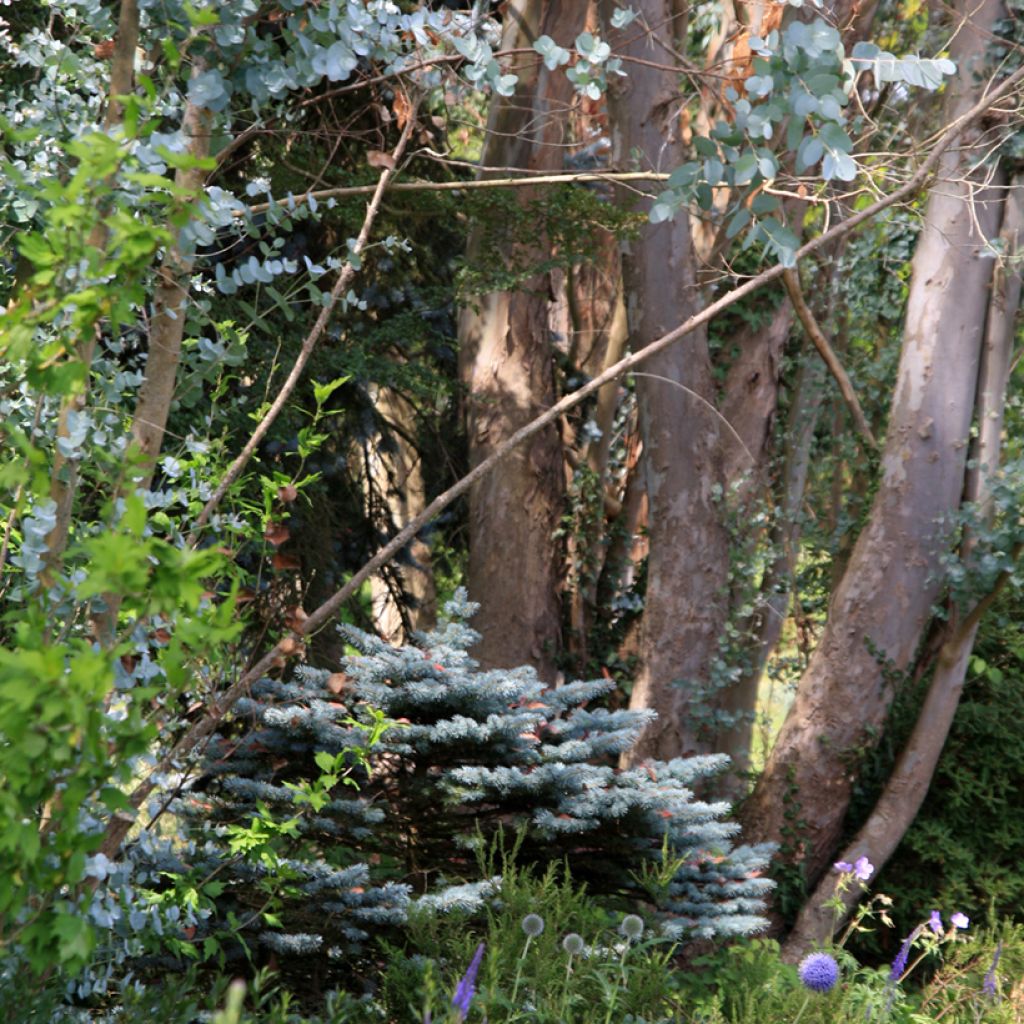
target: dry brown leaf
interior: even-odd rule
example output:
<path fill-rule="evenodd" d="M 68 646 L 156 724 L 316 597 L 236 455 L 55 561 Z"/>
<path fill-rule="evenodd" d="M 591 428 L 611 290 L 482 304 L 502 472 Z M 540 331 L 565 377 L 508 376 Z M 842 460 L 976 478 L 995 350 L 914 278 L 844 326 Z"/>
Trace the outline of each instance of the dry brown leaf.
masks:
<path fill-rule="evenodd" d="M 337 672 L 329 675 L 326 682 L 327 688 L 333 693 L 337 695 L 343 692 L 349 682 L 349 678 L 344 672 Z"/>
<path fill-rule="evenodd" d="M 397 125 L 400 131 L 403 131 L 413 112 L 411 104 L 405 94 L 400 91 L 396 91 L 392 106 L 396 117 Z"/>
<path fill-rule="evenodd" d="M 297 488 L 291 484 L 282 486 L 278 490 L 278 496 L 279 500 L 285 503 L 291 503 L 296 500 L 298 493 Z"/>
<path fill-rule="evenodd" d="M 388 169 L 393 170 L 396 166 L 396 162 L 394 158 L 391 154 L 376 150 L 371 150 L 367 152 L 367 161 L 371 167 L 379 169 Z"/>
<path fill-rule="evenodd" d="M 301 568 L 301 562 L 297 556 L 278 552 L 273 555 L 271 561 L 272 567 L 277 570 L 297 570 Z"/>
<path fill-rule="evenodd" d="M 278 643 L 278 649 L 282 655 L 287 656 L 299 655 L 303 654 L 305 650 L 305 646 L 301 640 L 295 637 L 285 637 Z"/>
<path fill-rule="evenodd" d="M 107 59 L 113 56 L 115 49 L 115 39 L 101 41 L 95 44 L 93 48 L 94 56 L 98 59 Z"/>
<path fill-rule="evenodd" d="M 279 523 L 269 522 L 264 534 L 265 539 L 275 547 L 279 547 L 290 539 L 290 532 L 287 526 Z"/>
<path fill-rule="evenodd" d="M 302 624 L 308 619 L 308 615 L 301 606 L 294 606 L 286 610 L 285 617 L 285 625 L 290 629 L 299 632 Z"/>

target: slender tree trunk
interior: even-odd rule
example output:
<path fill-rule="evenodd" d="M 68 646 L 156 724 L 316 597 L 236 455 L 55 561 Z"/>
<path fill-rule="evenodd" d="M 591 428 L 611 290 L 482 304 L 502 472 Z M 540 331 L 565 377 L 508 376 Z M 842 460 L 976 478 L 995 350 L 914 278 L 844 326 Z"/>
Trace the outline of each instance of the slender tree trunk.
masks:
<path fill-rule="evenodd" d="M 138 0 L 122 0 L 118 17 L 118 26 L 110 72 L 110 85 L 103 125 L 105 131 L 111 132 L 122 123 L 123 109 L 118 97 L 131 94 L 134 84 L 134 62 L 140 28 Z M 69 539 L 75 493 L 78 482 L 78 468 L 76 460 L 64 456 L 57 444 L 51 475 L 51 498 L 55 504 L 55 524 L 46 539 L 46 576 L 50 577 L 60 564 Z M 57 438 L 69 438 L 72 416 L 82 411 L 86 406 L 89 377 L 99 329 L 81 342 L 76 355 L 86 368 L 85 382 L 81 390 L 63 399 L 59 413 Z M 105 223 L 101 220 L 92 231 L 89 241 L 90 247 L 101 251 L 106 248 L 109 236 Z"/>
<path fill-rule="evenodd" d="M 482 606 L 473 624 L 484 636 L 475 654 L 484 666 L 511 667 L 529 661 L 546 680 L 554 679 L 561 624 L 559 591 L 562 565 L 553 537 L 563 511 L 564 481 L 562 449 L 557 429 L 551 426 L 513 454 L 472 489 L 469 502 L 469 593 Z M 495 292 L 481 296 L 460 317 L 460 372 L 466 391 L 467 432 L 471 467 L 479 464 L 515 432 L 556 400 L 548 320 L 550 285 L 545 275 L 536 275 L 515 292 Z M 482 160 L 485 165 L 554 171 L 562 167 L 566 144 L 567 111 L 573 92 L 561 69 L 550 73 L 540 61 L 525 63 L 514 97 L 493 99 Z M 504 47 L 528 46 L 545 33 L 562 45 L 570 45 L 585 23 L 586 0 L 512 0 L 506 13 Z M 534 242 L 509 244 L 518 259 L 541 261 L 549 254 L 542 229 Z M 482 232 L 472 233 L 468 251 L 471 263 L 481 244 Z M 518 190 L 516 199 L 525 204 L 534 198 L 533 189 Z"/>
<path fill-rule="evenodd" d="M 636 385 L 649 509 L 650 552 L 641 637 L 641 662 L 630 702 L 633 708 L 654 708 L 659 713 L 626 760 L 630 763 L 713 749 L 713 728 L 701 727 L 700 710 L 707 707 L 708 673 L 727 613 L 728 538 L 716 503 L 723 477 L 721 461 L 722 425 L 713 405 L 715 395 L 705 330 L 699 330 L 647 361 Z M 638 239 L 623 248 L 623 269 L 631 348 L 638 350 L 701 307 L 689 218 L 681 215 L 670 222 L 644 225 Z M 676 74 L 637 62 L 629 66 L 629 76 L 609 88 L 614 165 L 622 169 L 639 152 L 644 167 L 668 171 L 684 162 Z M 671 45 L 685 34 L 685 21 L 670 0 L 643 0 L 633 6 L 640 19 L 623 31 L 609 28 L 615 4 L 602 0 L 601 14 L 614 50 L 659 64 L 666 53 L 655 42 Z"/>
<path fill-rule="evenodd" d="M 984 604 L 980 604 L 961 622 L 952 621 L 946 642 L 941 646 L 929 688 L 914 728 L 871 815 L 840 857 L 845 861 L 867 856 L 878 872 L 887 863 L 911 825 L 926 796 L 959 703 L 967 667 Z M 1020 303 L 1021 277 L 1017 257 L 1024 228 L 1024 212 L 1018 180 L 1008 194 L 1001 238 L 1006 259 L 993 284 L 977 391 L 976 417 L 978 430 L 964 498 L 985 509 L 990 497 L 989 481 L 998 468 L 1006 390 L 1014 338 L 1015 316 Z M 787 959 L 796 960 L 813 946 L 827 941 L 846 915 L 837 915 L 828 903 L 835 893 L 835 878 L 825 875 L 803 908 L 783 950 Z M 841 897 L 848 913 L 856 903 L 861 892 L 855 887 L 848 887 Z M 973 541 L 966 540 L 964 558 L 969 561 Z"/>
<path fill-rule="evenodd" d="M 402 528 L 426 508 L 426 491 L 421 458 L 412 441 L 415 434 L 414 410 L 410 402 L 392 388 L 382 388 L 375 397 L 376 410 L 391 429 L 388 444 L 377 442 L 370 453 L 369 468 L 372 479 L 365 482 L 365 486 L 383 496 L 395 527 Z M 408 640 L 407 631 L 431 629 L 436 619 L 436 599 L 429 543 L 418 537 L 408 548 L 409 559 L 397 567 L 403 593 L 400 604 L 382 576 L 374 576 L 371 582 L 372 607 L 376 628 L 383 637 L 393 643 Z"/>
<path fill-rule="evenodd" d="M 746 836 L 759 839 L 781 839 L 790 788 L 794 782 L 807 832 L 802 838 L 805 875 L 814 884 L 837 846 L 855 775 L 851 762 L 873 728 L 881 726 L 893 693 L 880 664 L 884 657 L 900 670 L 909 665 L 941 590 L 942 555 L 948 550 L 952 519 L 960 500 L 993 262 L 985 253 L 998 232 L 1002 197 L 984 189 L 971 167 L 976 128 L 939 162 L 939 182 L 931 193 L 913 262 L 902 354 L 877 493 L 868 523 L 858 539 L 846 571 L 832 599 L 829 620 L 762 777 L 741 814 Z M 998 0 L 975 3 L 962 0 L 956 6 L 962 21 L 951 48 L 959 71 L 949 86 L 945 113 L 947 123 L 966 111 L 980 96 L 986 84 L 985 61 L 992 25 L 1002 8 Z"/>
<path fill-rule="evenodd" d="M 175 392 L 177 373 L 185 327 L 191 273 L 195 262 L 194 248 L 182 249 L 176 241 L 168 250 L 160 267 L 154 297 L 144 382 L 141 387 L 132 424 L 132 437 L 146 458 L 144 475 L 135 485 L 144 491 L 150 487 Z M 189 155 L 199 161 L 209 156 L 211 112 L 205 108 L 187 102 L 182 122 L 182 131 Z M 193 194 L 199 193 L 207 173 L 200 167 L 178 169 L 175 176 L 176 186 Z M 196 61 L 192 73 L 196 77 L 205 70 L 204 62 Z"/>

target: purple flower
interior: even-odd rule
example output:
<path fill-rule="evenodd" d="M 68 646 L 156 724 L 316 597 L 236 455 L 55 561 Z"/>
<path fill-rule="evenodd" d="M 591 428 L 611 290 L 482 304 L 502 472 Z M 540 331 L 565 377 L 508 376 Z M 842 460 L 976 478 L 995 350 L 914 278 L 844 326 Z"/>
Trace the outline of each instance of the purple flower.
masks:
<path fill-rule="evenodd" d="M 983 992 L 988 996 L 992 998 L 997 998 L 997 978 L 996 969 L 998 965 L 1001 954 L 1001 941 L 996 947 L 990 968 L 986 974 L 983 983 Z"/>
<path fill-rule="evenodd" d="M 916 939 L 920 932 L 922 926 L 918 926 L 905 938 L 892 964 L 889 978 L 890 982 L 895 983 L 899 981 L 906 969 L 909 953 L 914 940 Z"/>
<path fill-rule="evenodd" d="M 839 861 L 834 864 L 835 870 L 841 873 L 848 873 L 853 872 L 854 868 L 853 864 L 843 861 Z"/>
<path fill-rule="evenodd" d="M 458 985 L 456 992 L 452 999 L 452 1006 L 456 1008 L 459 1022 L 464 1021 L 475 993 L 475 982 L 486 944 L 480 942 L 468 968 Z"/>
<path fill-rule="evenodd" d="M 815 992 L 824 993 L 830 991 L 838 981 L 839 975 L 839 965 L 831 955 L 824 953 L 813 953 L 803 959 L 798 968 L 798 975 L 801 982 L 805 987 Z"/>
<path fill-rule="evenodd" d="M 963 930 L 968 928 L 970 922 L 968 917 L 962 913 L 958 912 L 952 915 L 950 921 L 954 928 Z"/>
<path fill-rule="evenodd" d="M 933 910 L 928 921 L 928 926 L 935 934 L 942 934 L 944 931 L 944 925 L 942 921 L 941 915 L 938 910 Z"/>
<path fill-rule="evenodd" d="M 874 871 L 874 867 L 866 856 L 862 856 L 855 861 L 853 868 L 856 878 L 863 881 L 869 880 Z"/>

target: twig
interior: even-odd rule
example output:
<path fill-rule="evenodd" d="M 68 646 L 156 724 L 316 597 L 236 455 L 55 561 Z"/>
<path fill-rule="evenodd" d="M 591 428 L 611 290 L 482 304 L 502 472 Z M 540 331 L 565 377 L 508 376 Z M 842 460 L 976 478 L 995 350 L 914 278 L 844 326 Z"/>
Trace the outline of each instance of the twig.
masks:
<path fill-rule="evenodd" d="M 262 675 L 302 649 L 302 638 L 324 626 L 371 575 L 403 549 L 429 521 L 469 489 L 517 447 L 611 381 L 617 379 L 654 354 L 664 350 L 745 297 L 783 276 L 783 268 L 778 264 L 747 280 L 665 335 L 606 369 L 578 390 L 566 396 L 516 432 L 483 462 L 432 502 L 354 574 L 346 584 L 319 607 L 297 629 L 281 640 L 213 702 L 204 717 L 196 722 L 131 794 L 130 804 L 137 809 L 155 789 L 157 779 L 169 771 L 215 730 L 222 718 Z M 1024 65 L 950 125 L 912 177 L 889 196 L 876 201 L 801 247 L 796 253 L 800 259 L 846 235 L 887 208 L 910 196 L 928 179 L 944 152 L 958 139 L 960 132 L 1024 79 Z M 100 850 L 113 858 L 135 821 L 133 816 L 119 811 L 108 824 Z"/>
<path fill-rule="evenodd" d="M 797 269 L 788 269 L 783 272 L 783 282 L 795 311 L 803 327 L 834 378 L 858 430 L 871 449 L 877 451 L 879 447 L 864 413 L 848 375 L 816 320 L 803 294 Z"/>
<path fill-rule="evenodd" d="M 198 534 L 231 486 L 244 469 L 255 450 L 291 396 L 317 344 L 325 332 L 334 310 L 351 283 L 355 270 L 350 257 L 343 267 L 326 303 L 303 342 L 292 368 L 273 402 L 242 450 L 228 469 L 217 488 L 200 513 L 188 541 L 189 546 L 194 546 Z M 373 189 L 373 197 L 367 208 L 361 230 L 351 250 L 351 256 L 357 256 L 364 249 L 377 216 L 385 192 L 414 129 L 415 117 L 411 112 L 398 143 L 392 153 L 391 166 L 384 169 L 377 184 Z"/>

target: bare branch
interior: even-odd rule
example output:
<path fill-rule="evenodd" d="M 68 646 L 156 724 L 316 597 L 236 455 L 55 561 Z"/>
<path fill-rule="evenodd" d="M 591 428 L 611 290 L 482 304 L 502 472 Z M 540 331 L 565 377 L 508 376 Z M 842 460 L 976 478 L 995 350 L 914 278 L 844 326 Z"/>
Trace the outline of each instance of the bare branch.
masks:
<path fill-rule="evenodd" d="M 447 182 L 410 182 L 396 183 L 390 186 L 390 192 L 458 192 L 482 189 L 528 187 L 539 185 L 572 184 L 595 182 L 663 181 L 669 179 L 669 174 L 654 172 L 590 172 L 530 175 L 524 171 L 522 176 L 497 179 L 487 179 Z M 293 197 L 295 203 L 306 203 L 311 198 L 318 201 L 323 199 L 373 194 L 380 185 L 365 185 L 340 187 L 309 192 Z M 267 211 L 272 205 L 268 202 L 248 206 L 248 214 L 257 214 Z M 235 212 L 237 217 L 245 216 L 240 212 Z"/>
<path fill-rule="evenodd" d="M 848 375 L 825 335 L 818 324 L 802 292 L 798 270 L 788 269 L 782 275 L 785 288 L 796 313 L 803 327 L 834 378 L 852 416 L 857 429 L 872 450 L 878 450 L 879 445 L 872 432 Z"/>

